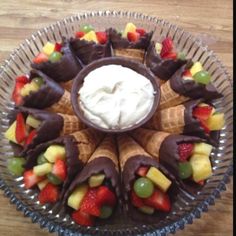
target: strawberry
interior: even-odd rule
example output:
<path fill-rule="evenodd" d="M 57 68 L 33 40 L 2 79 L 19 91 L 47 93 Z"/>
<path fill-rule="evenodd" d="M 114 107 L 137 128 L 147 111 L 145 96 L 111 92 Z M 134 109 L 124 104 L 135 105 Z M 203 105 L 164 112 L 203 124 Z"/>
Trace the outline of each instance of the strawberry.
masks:
<path fill-rule="evenodd" d="M 131 200 L 132 204 L 136 207 L 139 208 L 144 206 L 143 200 L 136 195 L 134 191 L 131 191 Z"/>
<path fill-rule="evenodd" d="M 16 83 L 12 94 L 12 100 L 17 104 L 15 105 L 20 105 L 23 101 L 23 99 L 20 93 L 21 89 L 23 88 L 25 84 L 23 83 Z"/>
<path fill-rule="evenodd" d="M 188 77 L 192 77 L 192 75 L 190 71 L 191 70 L 186 69 L 188 70 L 185 70 L 182 74 L 182 76 Z"/>
<path fill-rule="evenodd" d="M 127 37 L 130 42 L 135 42 L 139 40 L 140 36 L 140 34 L 136 32 L 128 32 Z"/>
<path fill-rule="evenodd" d="M 165 56 L 165 55 L 170 53 L 171 51 L 172 53 L 173 47 L 173 42 L 171 38 L 169 37 L 165 38 L 162 42 L 162 49 L 160 54 L 162 58 L 163 57 Z"/>
<path fill-rule="evenodd" d="M 192 143 L 182 143 L 178 145 L 179 161 L 183 162 L 187 160 L 188 160 L 192 153 L 194 146 Z"/>
<path fill-rule="evenodd" d="M 99 206 L 101 206 L 105 204 L 109 206 L 114 206 L 116 203 L 116 196 L 108 187 L 104 186 L 100 186 L 98 189 L 97 194 L 97 202 Z"/>
<path fill-rule="evenodd" d="M 31 188 L 44 179 L 44 177 L 35 175 L 33 171 L 34 170 L 28 170 L 24 172 L 23 177 L 24 182 L 25 186 L 26 189 L 30 189 Z"/>
<path fill-rule="evenodd" d="M 65 161 L 60 159 L 59 160 L 58 158 L 53 166 L 52 173 L 62 180 L 63 181 L 64 181 L 67 175 L 67 167 Z"/>
<path fill-rule="evenodd" d="M 79 31 L 75 33 L 75 37 L 78 38 L 82 38 L 85 34 L 85 32 Z"/>
<path fill-rule="evenodd" d="M 25 84 L 29 82 L 29 78 L 28 80 L 27 76 L 18 76 L 16 79 L 16 83 L 21 83 L 25 85 Z"/>
<path fill-rule="evenodd" d="M 48 56 L 45 54 L 41 52 L 41 53 L 38 54 L 33 60 L 34 63 L 39 64 L 45 62 L 49 61 L 48 60 Z"/>
<path fill-rule="evenodd" d="M 48 183 L 41 191 L 38 196 L 39 201 L 41 204 L 50 203 L 55 203 L 59 198 L 59 192 L 58 187 L 50 183 Z"/>
<path fill-rule="evenodd" d="M 149 198 L 143 199 L 144 204 L 151 207 L 154 207 L 155 209 L 167 212 L 169 212 L 171 208 L 171 205 L 170 200 L 168 195 L 157 189 L 155 189 L 155 190 L 151 196 Z"/>
<path fill-rule="evenodd" d="M 198 106 L 194 108 L 193 111 L 193 116 L 199 119 L 200 120 L 204 120 L 204 121 L 208 119 L 210 116 L 212 112 L 213 108 L 214 107 L 209 106 L 205 106 L 199 107 Z"/>
<path fill-rule="evenodd" d="M 136 174 L 143 177 L 146 176 L 147 173 L 149 168 L 144 166 L 141 166 L 136 172 Z"/>
<path fill-rule="evenodd" d="M 177 53 L 173 52 L 170 52 L 165 54 L 161 57 L 164 59 L 173 59 L 173 60 L 177 58 Z"/>
<path fill-rule="evenodd" d="M 23 142 L 27 137 L 27 131 L 25 121 L 22 113 L 18 113 L 16 119 L 16 139 L 19 144 Z"/>
<path fill-rule="evenodd" d="M 97 188 L 90 188 L 83 199 L 81 204 L 81 208 L 79 209 L 85 213 L 95 216 L 100 216 L 100 209 L 99 204 L 98 206 L 96 199 L 97 201 Z"/>
<path fill-rule="evenodd" d="M 25 146 L 29 145 L 31 143 L 33 139 L 37 134 L 36 130 L 32 130 L 29 134 L 25 142 Z"/>
<path fill-rule="evenodd" d="M 107 41 L 107 36 L 106 32 L 96 32 L 97 39 L 100 44 L 105 44 Z"/>
<path fill-rule="evenodd" d="M 82 210 L 76 210 L 78 211 L 74 211 L 72 214 L 72 219 L 78 224 L 84 226 L 92 226 L 94 222 L 93 221 L 94 219 L 92 218 L 94 217 L 86 213 L 81 211 Z"/>
<path fill-rule="evenodd" d="M 208 127 L 206 123 L 207 122 L 203 120 L 199 120 L 201 127 L 204 129 L 205 133 L 209 134 L 211 131 Z"/>
<path fill-rule="evenodd" d="M 205 181 L 203 180 L 199 181 L 196 183 L 202 186 L 205 184 Z"/>
<path fill-rule="evenodd" d="M 55 43 L 55 46 L 54 51 L 61 52 L 62 44 L 58 43 Z"/>
<path fill-rule="evenodd" d="M 144 36 L 146 33 L 146 31 L 142 28 L 138 28 L 137 27 L 136 32 L 140 34 L 140 36 Z"/>

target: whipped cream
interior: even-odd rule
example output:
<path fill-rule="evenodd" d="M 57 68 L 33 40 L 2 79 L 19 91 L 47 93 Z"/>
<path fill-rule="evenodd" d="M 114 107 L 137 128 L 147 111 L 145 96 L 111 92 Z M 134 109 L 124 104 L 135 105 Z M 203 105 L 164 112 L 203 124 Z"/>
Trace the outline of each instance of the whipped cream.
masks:
<path fill-rule="evenodd" d="M 79 102 L 86 118 L 100 127 L 110 129 L 122 129 L 130 127 L 144 119 L 149 113 L 153 105 L 154 99 L 154 89 L 151 82 L 146 77 L 127 67 L 124 67 L 120 65 L 111 64 L 100 67 L 92 71 L 84 78 L 84 82 L 78 93 L 79 93 Z"/>

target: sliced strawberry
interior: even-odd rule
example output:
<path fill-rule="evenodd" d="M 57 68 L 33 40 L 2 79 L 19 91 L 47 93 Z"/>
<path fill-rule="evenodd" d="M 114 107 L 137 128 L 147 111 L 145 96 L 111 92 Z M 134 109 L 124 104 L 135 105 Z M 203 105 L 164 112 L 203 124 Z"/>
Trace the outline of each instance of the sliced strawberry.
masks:
<path fill-rule="evenodd" d="M 41 204 L 52 203 L 56 203 L 59 198 L 59 192 L 58 187 L 50 183 L 48 183 L 41 191 L 38 196 L 39 201 Z"/>
<path fill-rule="evenodd" d="M 78 224 L 84 226 L 92 226 L 94 223 L 94 217 L 86 213 L 81 211 L 82 210 L 78 210 L 73 212 L 71 217 L 72 217 L 73 220 Z"/>
<path fill-rule="evenodd" d="M 136 171 L 136 174 L 140 176 L 145 177 L 149 169 L 148 167 L 142 166 Z"/>
<path fill-rule="evenodd" d="M 78 38 L 82 38 L 85 34 L 85 32 L 79 31 L 75 33 L 75 37 Z"/>
<path fill-rule="evenodd" d="M 23 98 L 20 93 L 21 89 L 23 88 L 25 84 L 23 83 L 18 83 L 16 82 L 12 95 L 12 99 L 16 104 L 17 105 L 21 105 L 23 101 Z"/>
<path fill-rule="evenodd" d="M 205 133 L 209 134 L 211 131 L 208 127 L 206 121 L 202 120 L 199 120 L 201 127 L 204 129 Z"/>
<path fill-rule="evenodd" d="M 143 199 L 144 204 L 148 206 L 153 207 L 158 210 L 164 211 L 165 212 L 169 212 L 171 208 L 171 205 L 170 200 L 168 195 L 157 189 L 155 189 L 155 190 L 151 196 L 149 198 Z"/>
<path fill-rule="evenodd" d="M 136 207 L 139 208 L 144 206 L 143 200 L 136 195 L 134 191 L 131 191 L 131 200 L 132 204 Z"/>
<path fill-rule="evenodd" d="M 127 37 L 130 42 L 135 42 L 139 40 L 140 36 L 140 34 L 136 32 L 128 32 Z"/>
<path fill-rule="evenodd" d="M 144 36 L 146 33 L 146 31 L 142 28 L 138 28 L 137 27 L 136 32 L 140 34 L 140 36 Z"/>
<path fill-rule="evenodd" d="M 34 174 L 33 170 L 27 170 L 29 171 L 25 171 L 23 175 L 23 178 L 25 186 L 26 189 L 30 189 L 31 188 L 44 179 L 44 177 L 42 176 L 38 176 Z"/>
<path fill-rule="evenodd" d="M 19 144 L 23 142 L 27 137 L 27 131 L 25 121 L 22 113 L 18 113 L 16 119 L 16 139 Z"/>
<path fill-rule="evenodd" d="M 202 186 L 205 184 L 205 181 L 203 180 L 199 181 L 196 183 Z"/>
<path fill-rule="evenodd" d="M 31 143 L 33 139 L 37 134 L 36 130 L 32 130 L 29 134 L 25 142 L 25 146 L 29 145 Z"/>
<path fill-rule="evenodd" d="M 208 106 L 204 106 L 200 107 L 198 106 L 194 108 L 193 111 L 193 116 L 201 120 L 207 120 L 210 116 L 212 112 L 213 108 L 214 107 Z"/>
<path fill-rule="evenodd" d="M 105 44 L 107 41 L 107 36 L 106 32 L 96 32 L 97 39 L 100 44 Z"/>
<path fill-rule="evenodd" d="M 97 202 L 99 206 L 101 206 L 105 204 L 109 206 L 113 206 L 112 207 L 116 204 L 116 196 L 108 187 L 104 186 L 100 186 L 98 189 L 97 194 Z"/>
<path fill-rule="evenodd" d="M 190 71 L 191 70 L 186 69 L 188 70 L 185 70 L 182 74 L 182 76 L 188 77 L 192 77 L 192 75 Z"/>
<path fill-rule="evenodd" d="M 173 43 L 172 39 L 169 37 L 165 38 L 162 42 L 162 47 L 161 54 L 160 52 L 161 57 L 165 56 L 165 55 L 170 53 L 171 52 L 172 52 L 174 44 Z"/>
<path fill-rule="evenodd" d="M 45 54 L 41 52 L 41 53 L 38 54 L 33 60 L 34 63 L 39 64 L 45 62 L 49 61 L 48 60 L 48 56 Z"/>
<path fill-rule="evenodd" d="M 100 214 L 100 208 L 98 204 L 97 203 L 97 193 L 98 189 L 96 188 L 90 188 L 83 199 L 81 204 L 81 208 L 80 208 L 83 212 L 91 215 L 96 216 L 98 217 Z"/>
<path fill-rule="evenodd" d="M 58 158 L 53 166 L 52 173 L 62 180 L 63 181 L 64 181 L 67 175 L 67 169 L 66 162 L 63 160 L 59 159 Z"/>
<path fill-rule="evenodd" d="M 18 76 L 16 79 L 16 83 L 20 83 L 25 84 L 29 82 L 29 78 L 28 80 L 27 76 Z"/>
<path fill-rule="evenodd" d="M 177 53 L 173 52 L 170 52 L 165 54 L 161 57 L 164 59 L 171 59 L 175 60 L 177 57 Z"/>
<path fill-rule="evenodd" d="M 54 51 L 61 52 L 62 44 L 58 43 L 55 43 L 55 46 Z"/>
<path fill-rule="evenodd" d="M 179 161 L 183 162 L 189 159 L 192 153 L 194 146 L 192 143 L 182 143 L 178 145 Z"/>

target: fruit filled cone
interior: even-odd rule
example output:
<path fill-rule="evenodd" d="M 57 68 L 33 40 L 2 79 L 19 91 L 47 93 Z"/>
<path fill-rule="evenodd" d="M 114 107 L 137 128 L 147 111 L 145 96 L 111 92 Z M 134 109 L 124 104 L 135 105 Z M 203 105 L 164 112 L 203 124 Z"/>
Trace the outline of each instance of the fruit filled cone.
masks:
<path fill-rule="evenodd" d="M 195 82 L 196 81 L 192 79 L 190 80 L 186 80 L 182 78 L 184 71 L 188 70 L 190 66 L 193 63 L 189 63 L 185 65 L 184 65 L 178 70 L 173 75 L 168 81 L 161 86 L 161 92 L 160 109 L 162 109 L 178 105 L 183 103 L 191 99 L 197 99 L 202 98 L 209 101 L 213 99 L 217 99 L 222 97 L 222 94 L 219 93 L 213 85 L 211 82 L 206 85 Z"/>
<path fill-rule="evenodd" d="M 158 164 L 158 161 L 149 154 L 132 138 L 126 134 L 122 134 L 117 137 L 117 142 L 119 153 L 119 158 L 122 177 L 123 195 L 126 204 L 127 210 L 128 215 L 135 221 L 143 222 L 148 223 L 152 223 L 156 222 L 166 216 L 167 212 L 163 211 L 157 211 L 151 215 L 145 214 L 141 212 L 132 204 L 133 199 L 131 193 L 132 193 L 135 180 L 137 177 L 137 172 L 141 167 L 148 168 L 152 168 L 157 169 L 159 173 L 161 172 L 162 177 L 164 176 L 165 181 L 168 177 L 167 183 L 168 181 L 168 189 L 166 193 L 169 197 L 169 204 L 173 203 L 178 193 L 178 188 L 174 181 L 173 176 L 170 175 L 163 167 Z M 169 205 L 168 213 L 171 209 L 171 206 Z"/>

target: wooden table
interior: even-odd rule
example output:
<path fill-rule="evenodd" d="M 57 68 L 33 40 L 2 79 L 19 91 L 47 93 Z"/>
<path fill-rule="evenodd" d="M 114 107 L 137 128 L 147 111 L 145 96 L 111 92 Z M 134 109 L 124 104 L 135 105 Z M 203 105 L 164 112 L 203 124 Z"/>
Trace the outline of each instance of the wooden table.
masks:
<path fill-rule="evenodd" d="M 28 0 L 0 0 L 0 62 L 7 58 L 10 52 L 20 44 L 25 38 L 30 36 L 36 30 L 69 15 L 95 10 L 133 10 L 154 16 L 158 16 L 185 28 L 188 31 L 207 39 L 210 48 L 215 51 L 230 73 L 232 73 L 232 12 L 233 0 L 196 0 L 192 1 L 184 0 L 179 1 L 175 0 L 167 0 L 163 1 L 157 0 L 137 0 L 133 1 L 119 0 L 114 1 L 110 0 L 97 1 L 95 0 L 63 0 L 65 1 L 41 0 L 34 1 Z M 222 194 L 222 198 L 216 201 L 216 205 L 211 207 L 208 213 L 204 213 L 200 219 L 194 221 L 194 225 L 187 225 L 184 231 L 180 231 L 176 235 L 194 236 L 196 235 L 213 236 L 232 235 L 232 213 L 233 209 L 232 198 L 232 183 L 227 186 L 227 191 Z M 14 205 L 10 205 L 9 200 L 4 197 L 2 192 L 0 192 L 0 235 L 19 236 L 25 235 L 36 236 L 42 236 L 51 235 L 45 230 L 41 230 L 38 225 L 32 224 L 30 219 L 23 217 L 21 213 L 17 212 Z"/>

